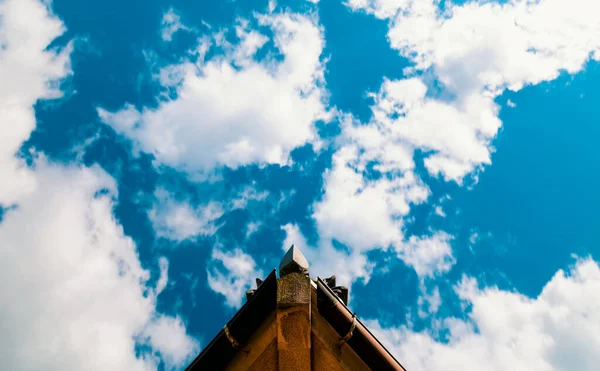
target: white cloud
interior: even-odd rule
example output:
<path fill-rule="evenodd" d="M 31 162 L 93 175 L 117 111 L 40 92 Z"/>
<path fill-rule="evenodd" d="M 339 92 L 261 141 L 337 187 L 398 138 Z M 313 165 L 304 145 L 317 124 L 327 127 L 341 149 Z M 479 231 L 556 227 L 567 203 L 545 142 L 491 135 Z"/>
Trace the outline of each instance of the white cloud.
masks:
<path fill-rule="evenodd" d="M 254 185 L 243 188 L 237 195 L 227 202 L 210 201 L 198 206 L 193 206 L 189 200 L 178 200 L 165 189 L 158 189 L 155 193 L 155 201 L 153 207 L 147 212 L 157 236 L 174 241 L 180 242 L 202 236 L 212 236 L 217 232 L 220 226 L 218 219 L 231 210 L 246 208 L 249 202 L 265 200 L 268 196 L 267 191 L 259 192 Z M 258 230 L 259 224 L 248 226 L 248 236 Z"/>
<path fill-rule="evenodd" d="M 235 28 L 235 32 L 240 41 L 238 45 L 234 48 L 232 58 L 235 65 L 247 67 L 251 66 L 254 62 L 254 57 L 257 51 L 265 45 L 269 40 L 266 36 L 257 31 L 250 29 L 249 21 L 242 19 L 238 20 L 239 24 Z"/>
<path fill-rule="evenodd" d="M 396 246 L 396 250 L 400 258 L 407 264 L 413 267 L 420 277 L 432 277 L 438 274 L 448 272 L 455 262 L 450 244 L 452 237 L 446 233 L 442 232 L 438 232 L 429 237 L 421 238 L 412 236 L 405 242 Z"/>
<path fill-rule="evenodd" d="M 198 207 L 192 207 L 187 201 L 176 201 L 166 190 L 160 189 L 155 192 L 156 201 L 153 207 L 148 213 L 154 229 L 157 236 L 180 242 L 189 239 L 200 236 L 209 236 L 214 234 L 218 228 L 216 221 L 223 215 L 224 211 L 222 207 L 219 203 L 213 201 Z"/>
<path fill-rule="evenodd" d="M 165 317 L 156 312 L 156 297 L 167 283 L 166 260 L 160 259 L 161 277 L 156 288 L 149 285 L 149 272 L 141 267 L 133 241 L 124 235 L 112 214 L 117 188 L 112 178 L 98 168 L 84 168 L 49 164 L 42 155 L 34 153 L 36 159 L 33 167 L 29 168 L 14 156 L 36 125 L 33 107 L 37 100 L 60 97 L 59 81 L 69 74 L 70 46 L 60 51 L 48 49 L 48 45 L 65 30 L 63 25 L 51 12 L 46 2 L 31 0 L 5 0 L 0 3 L 0 128 L 3 134 L 0 138 L 0 171 L 4 177 L 0 187 L 0 204 L 15 205 L 4 216 L 0 226 L 0 259 L 6 263 L 0 271 L 0 327 L 2 331 L 0 369 L 13 370 L 156 370 L 156 351 L 166 362 L 168 367 L 177 367 L 198 348 L 196 342 L 188 336 L 181 321 L 159 326 L 165 339 L 176 339 L 183 347 L 175 352 L 150 341 L 151 352 L 136 353 L 136 344 L 146 329 L 158 326 Z"/>
<path fill-rule="evenodd" d="M 350 247 L 346 250 L 335 249 L 330 239 L 325 239 L 321 236 L 316 246 L 308 244 L 298 226 L 293 224 L 288 224 L 281 227 L 286 233 L 282 248 L 285 252 L 293 243 L 304 253 L 310 264 L 311 275 L 323 277 L 335 274 L 341 284 L 349 285 L 358 279 L 368 282 L 373 271 L 375 264 L 367 259 L 366 252 L 377 248 L 373 247 L 362 251 L 356 248 Z M 421 279 L 431 278 L 449 271 L 455 262 L 450 243 L 452 237 L 444 232 L 437 232 L 431 236 L 418 238 L 413 236 L 407 240 L 397 241 L 392 245 L 398 257 L 414 269 Z"/>
<path fill-rule="evenodd" d="M 493 100 L 506 88 L 516 91 L 527 85 L 555 79 L 561 71 L 575 73 L 581 70 L 590 57 L 600 61 L 600 28 L 596 14 L 600 11 L 600 4 L 592 0 L 579 0 L 568 2 L 560 0 L 516 0 L 503 4 L 475 1 L 460 5 L 448 3 L 445 12 L 440 12 L 438 2 L 433 0 L 420 1 L 404 0 L 395 2 L 384 0 L 351 0 L 346 4 L 354 10 L 362 9 L 380 18 L 390 19 L 388 38 L 392 47 L 416 63 L 415 71 L 430 71 L 442 83 L 445 90 L 454 99 L 444 100 L 426 97 L 424 87 L 417 88 L 420 78 L 386 82 L 377 97 L 374 120 L 390 127 L 394 137 L 433 152 L 424 162 L 431 175 L 442 174 L 445 179 L 458 181 L 478 167 L 490 163 L 491 142 L 495 137 L 501 123 L 497 117 L 499 109 Z"/>
<path fill-rule="evenodd" d="M 246 232 L 245 237 L 246 239 L 250 238 L 253 234 L 257 232 L 261 229 L 263 225 L 262 222 L 249 222 L 246 227 Z"/>
<path fill-rule="evenodd" d="M 35 180 L 30 170 L 15 155 L 35 127 L 34 103 L 39 99 L 57 98 L 62 95 L 57 82 L 70 73 L 70 45 L 61 51 L 46 49 L 52 40 L 64 32 L 64 27 L 60 20 L 53 16 L 42 2 L 33 0 L 7 0 L 0 3 L 0 84 L 0 148 L 0 171 L 2 178 L 0 185 L 0 205 L 10 205 L 21 195 L 35 189 Z"/>
<path fill-rule="evenodd" d="M 232 251 L 224 251 L 221 246 L 217 246 L 213 249 L 212 258 L 207 269 L 209 287 L 214 291 L 224 296 L 226 305 L 235 308 L 240 307 L 246 290 L 251 288 L 255 278 L 263 278 L 263 272 L 256 267 L 256 264 L 252 257 L 237 248 Z"/>
<path fill-rule="evenodd" d="M 246 186 L 236 197 L 232 199 L 230 204 L 230 208 L 235 209 L 241 209 L 246 208 L 249 202 L 254 201 L 264 201 L 270 194 L 266 191 L 259 192 L 255 187 L 255 183 L 251 186 Z"/>
<path fill-rule="evenodd" d="M 0 272 L 0 279 L 6 283 L 0 290 L 0 325 L 3 334 L 0 340 L 3 356 L 0 361 L 0 368 L 10 370 L 48 369 L 53 370 L 146 370 L 155 368 L 155 362 L 149 353 L 136 356 L 136 338 L 145 332 L 145 328 L 157 325 L 156 294 L 166 283 L 164 277 L 156 289 L 148 285 L 149 272 L 142 268 L 133 241 L 124 235 L 112 214 L 115 185 L 113 180 L 99 169 L 70 168 L 48 165 L 39 160 L 34 171 L 37 188 L 17 200 L 18 207 L 8 212 L 0 225 L 0 258 L 7 263 Z M 195 341 L 187 336 L 182 322 L 168 327 L 162 326 L 166 338 L 180 339 L 185 336 L 187 346 L 173 354 L 167 350 L 151 347 L 161 353 L 166 361 L 181 361 L 184 352 L 189 356 L 197 347 Z"/>
<path fill-rule="evenodd" d="M 480 93 L 481 88 L 496 93 L 505 87 L 517 91 L 527 84 L 535 84 L 556 78 L 561 69 L 573 74 L 580 71 L 592 55 L 595 59 L 600 48 L 600 28 L 596 14 L 600 9 L 600 4 L 592 0 L 576 0 L 566 3 L 560 0 L 543 0 L 534 2 L 521 0 L 502 5 L 492 2 L 470 2 L 463 5 L 451 5 L 445 17 L 436 15 L 437 4 L 432 1 L 412 2 L 394 19 L 389 35 L 392 46 L 404 53 L 416 53 L 415 60 L 419 63 L 418 68 L 422 69 L 433 66 L 444 84 L 465 96 L 471 92 Z"/>
<path fill-rule="evenodd" d="M 495 136 L 502 123 L 497 117 L 499 109 L 491 97 L 476 95 L 465 97 L 463 101 L 450 103 L 427 97 L 427 87 L 418 77 L 409 79 L 392 81 L 386 80 L 378 94 L 374 96 L 373 117 L 374 125 L 387 136 L 389 141 L 398 146 L 403 146 L 412 149 L 417 148 L 435 153 L 425 158 L 425 166 L 434 175 L 441 174 L 448 180 L 460 182 L 463 177 L 475 168 L 484 164 L 491 164 L 489 143 Z"/>
<path fill-rule="evenodd" d="M 420 318 L 426 318 L 431 316 L 437 313 L 442 303 L 441 298 L 440 292 L 438 287 L 434 287 L 429 293 L 423 281 L 420 286 L 421 294 L 418 299 L 418 314 Z"/>
<path fill-rule="evenodd" d="M 361 147 L 354 145 L 346 145 L 336 152 L 333 159 L 333 168 L 325 174 L 325 194 L 322 201 L 315 204 L 313 217 L 317 221 L 320 237 L 324 239 L 336 239 L 358 251 L 365 251 L 375 248 L 384 248 L 403 239 L 401 217 L 406 215 L 410 210 L 410 204 L 421 202 L 427 198 L 429 191 L 410 170 L 391 179 L 385 177 L 377 180 L 369 180 L 363 175 L 368 161 L 367 155 L 361 154 Z"/>
<path fill-rule="evenodd" d="M 441 217 L 445 217 L 447 216 L 442 207 L 442 206 L 439 205 L 435 207 L 434 213 L 439 216 Z"/>
<path fill-rule="evenodd" d="M 185 329 L 185 325 L 180 318 L 161 315 L 155 318 L 144 330 L 141 337 L 145 339 L 154 350 L 158 352 L 168 365 L 181 366 L 186 366 L 186 362 L 190 361 L 190 355 L 194 356 L 199 351 L 199 347 L 198 343 L 187 335 Z"/>
<path fill-rule="evenodd" d="M 309 246 L 307 240 L 301 232 L 298 226 L 293 224 L 286 224 L 280 228 L 285 231 L 286 235 L 282 247 L 282 251 L 285 253 L 293 244 L 304 253 L 304 252 L 309 250 Z M 309 262 L 310 265 L 310 259 Z"/>
<path fill-rule="evenodd" d="M 163 257 L 162 256 L 159 260 L 160 275 L 157 283 L 156 290 L 156 295 L 158 295 L 166 288 L 168 281 L 168 270 L 169 264 L 167 259 Z"/>
<path fill-rule="evenodd" d="M 430 174 L 462 184 L 464 177 L 487 165 L 491 164 L 492 143 L 502 124 L 498 116 L 500 108 L 494 99 L 506 89 L 519 90 L 524 86 L 554 79 L 562 70 L 572 73 L 579 72 L 590 58 L 600 59 L 600 24 L 596 15 L 600 9 L 597 2 L 589 0 L 566 2 L 560 0 L 514 1 L 503 4 L 485 1 L 473 1 L 459 6 L 448 1 L 443 13 L 437 0 L 350 0 L 345 4 L 355 10 L 362 10 L 389 21 L 388 39 L 392 47 L 416 64 L 407 70 L 409 78 L 397 80 L 385 80 L 378 92 L 373 95 L 372 117 L 369 123 L 357 124 L 345 120 L 338 150 L 334 157 L 333 168 L 325 174 L 325 195 L 314 207 L 314 216 L 322 245 L 334 239 L 346 244 L 352 254 L 361 254 L 372 249 L 393 247 L 407 264 L 412 265 L 422 278 L 448 271 L 454 262 L 448 236 L 441 232 L 425 240 L 414 237 L 405 239 L 402 220 L 409 214 L 411 205 L 427 201 L 429 191 L 414 173 L 414 152 L 418 149 L 425 153 L 424 165 Z M 441 81 L 442 92 L 431 90 L 425 81 Z"/>
<path fill-rule="evenodd" d="M 368 323 L 374 333 L 397 357 L 408 369 L 416 371 L 437 369 L 475 371 L 525 370 L 530 371 L 565 371 L 569 370 L 588 371 L 596 370 L 600 356 L 600 297 L 597 293 L 600 288 L 600 267 L 593 260 L 580 260 L 568 275 L 561 270 L 550 280 L 537 298 L 529 298 L 514 292 L 503 291 L 496 288 L 477 289 L 475 280 L 465 279 L 457 289 L 463 300 L 472 305 L 469 320 L 447 319 L 444 327 L 450 331 L 448 342 L 438 342 L 429 333 L 413 332 L 406 328 L 382 328 L 376 320 Z"/>
<path fill-rule="evenodd" d="M 274 33 L 272 41 L 283 58 L 279 60 L 271 55 L 263 61 L 255 61 L 255 53 L 269 39 L 258 31 L 249 29 L 248 22 L 241 20 L 235 31 L 241 43 L 230 45 L 219 32 L 212 39 L 201 42 L 203 52 L 214 43 L 225 49 L 225 53 L 204 62 L 203 54 L 196 64 L 189 62 L 176 66 L 166 67 L 169 78 L 160 81 L 169 84 L 177 83 L 178 98 L 163 100 L 157 109 L 146 108 L 140 111 L 129 105 L 114 114 L 99 108 L 99 116 L 118 131 L 134 140 L 144 151 L 154 154 L 161 163 L 191 172 L 206 172 L 223 165 L 235 167 L 253 163 L 286 163 L 291 149 L 316 140 L 314 122 L 327 116 L 324 105 L 323 66 L 320 58 L 324 45 L 322 31 L 311 18 L 293 14 L 271 14 L 257 16 L 258 24 L 271 28 Z"/>
<path fill-rule="evenodd" d="M 412 0 L 347 0 L 346 3 L 347 6 L 354 10 L 365 10 L 370 13 L 374 14 L 377 18 L 390 18 L 396 15 L 399 9 L 405 8 L 414 1 Z"/>
<path fill-rule="evenodd" d="M 175 33 L 182 30 L 185 31 L 190 29 L 182 23 L 180 15 L 171 7 L 163 16 L 161 24 L 161 36 L 163 41 L 172 41 L 172 38 Z"/>
<path fill-rule="evenodd" d="M 324 177 L 325 194 L 321 200 L 313 205 L 313 217 L 317 223 L 319 255 L 325 253 L 331 255 L 327 262 L 340 261 L 335 274 L 348 279 L 341 281 L 348 285 L 358 278 L 368 280 L 373 266 L 366 258 L 366 253 L 372 250 L 394 248 L 400 258 L 413 267 L 419 276 L 424 278 L 447 272 L 454 263 L 448 235 L 440 232 L 429 238 L 418 239 L 414 236 L 407 240 L 404 234 L 404 218 L 410 213 L 411 205 L 426 202 L 430 191 L 413 172 L 414 165 L 410 145 L 396 139 L 382 126 L 362 126 L 345 123 L 342 141 L 346 143 L 334 154 L 332 169 L 327 171 Z M 368 165 L 376 161 L 374 169 L 382 173 L 380 177 L 370 177 L 365 175 Z M 337 251 L 332 244 L 333 239 L 347 246 L 348 252 Z"/>

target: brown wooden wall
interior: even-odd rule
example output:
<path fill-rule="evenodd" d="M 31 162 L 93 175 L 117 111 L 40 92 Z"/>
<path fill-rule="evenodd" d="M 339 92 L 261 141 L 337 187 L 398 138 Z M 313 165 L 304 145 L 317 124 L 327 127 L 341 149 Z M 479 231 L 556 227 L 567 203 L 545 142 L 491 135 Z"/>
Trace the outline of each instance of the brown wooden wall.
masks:
<path fill-rule="evenodd" d="M 278 280 L 278 305 L 276 309 L 253 335 L 245 346 L 228 365 L 226 371 L 240 371 L 244 370 L 261 371 L 308 371 L 312 370 L 327 371 L 365 371 L 370 370 L 366 365 L 347 344 L 340 344 L 338 334 L 318 312 L 316 302 L 316 291 L 308 278 L 290 274 Z"/>

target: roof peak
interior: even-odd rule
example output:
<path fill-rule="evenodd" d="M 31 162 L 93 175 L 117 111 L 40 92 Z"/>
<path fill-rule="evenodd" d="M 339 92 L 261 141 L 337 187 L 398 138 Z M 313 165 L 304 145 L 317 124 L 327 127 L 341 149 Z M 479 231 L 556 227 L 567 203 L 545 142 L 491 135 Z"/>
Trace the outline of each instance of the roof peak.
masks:
<path fill-rule="evenodd" d="M 308 276 L 309 270 L 309 266 L 308 262 L 306 258 L 300 250 L 293 243 L 284 256 L 279 266 L 279 273 L 280 277 L 284 276 L 291 273 L 300 273 Z"/>

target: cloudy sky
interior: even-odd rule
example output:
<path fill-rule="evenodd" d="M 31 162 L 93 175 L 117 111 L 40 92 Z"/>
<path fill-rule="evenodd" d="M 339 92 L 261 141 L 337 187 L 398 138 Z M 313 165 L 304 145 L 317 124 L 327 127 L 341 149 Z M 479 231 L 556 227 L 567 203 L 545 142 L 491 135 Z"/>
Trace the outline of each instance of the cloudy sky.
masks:
<path fill-rule="evenodd" d="M 0 370 L 180 370 L 204 347 L 243 303 L 244 292 L 278 265 L 286 247 L 294 243 L 309 257 L 312 276 L 335 275 L 350 288 L 350 305 L 409 370 L 522 371 L 596 371 L 600 358 L 600 223 L 600 119 L 600 3 L 596 0 L 126 0 L 0 0 Z"/>

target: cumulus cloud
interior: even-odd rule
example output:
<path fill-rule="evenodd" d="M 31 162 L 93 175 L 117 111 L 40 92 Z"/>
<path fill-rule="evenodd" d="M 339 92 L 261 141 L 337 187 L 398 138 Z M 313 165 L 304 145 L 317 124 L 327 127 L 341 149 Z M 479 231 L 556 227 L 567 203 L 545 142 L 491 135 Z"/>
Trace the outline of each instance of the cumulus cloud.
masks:
<path fill-rule="evenodd" d="M 310 264 L 311 275 L 325 277 L 336 274 L 339 282 L 348 285 L 359 279 L 368 282 L 376 264 L 367 259 L 366 253 L 377 247 L 372 247 L 368 249 L 362 250 L 350 246 L 346 249 L 336 248 L 330 239 L 325 239 L 320 236 L 316 246 L 309 244 L 297 225 L 293 224 L 287 224 L 281 227 L 286 233 L 282 248 L 285 252 L 293 243 L 304 253 Z M 451 269 L 455 262 L 450 244 L 451 236 L 443 232 L 437 232 L 431 236 L 417 237 L 412 235 L 409 239 L 397 241 L 392 245 L 398 257 L 413 268 L 422 281 L 447 272 Z"/>
<path fill-rule="evenodd" d="M 226 305 L 233 308 L 240 307 L 246 290 L 250 289 L 256 277 L 263 278 L 263 271 L 257 268 L 253 258 L 238 248 L 231 251 L 226 251 L 220 246 L 215 246 L 212 253 L 212 258 L 207 269 L 209 287 L 215 292 L 224 296 Z"/>
<path fill-rule="evenodd" d="M 195 205 L 189 200 L 177 200 L 175 195 L 164 189 L 158 189 L 155 193 L 155 200 L 152 208 L 147 212 L 153 226 L 155 233 L 159 237 L 179 242 L 195 238 L 214 235 L 220 227 L 219 220 L 224 214 L 232 210 L 246 208 L 250 202 L 261 201 L 265 200 L 269 193 L 265 191 L 261 192 L 253 186 L 245 186 L 240 192 L 228 201 L 209 201 L 203 204 Z M 259 224 L 248 225 L 248 236 L 258 230 Z"/>
<path fill-rule="evenodd" d="M 198 207 L 192 207 L 188 201 L 177 201 L 165 189 L 160 189 L 155 192 L 156 200 L 153 207 L 148 213 L 154 229 L 157 236 L 179 242 L 199 236 L 209 236 L 214 234 L 218 228 L 217 220 L 223 215 L 224 211 L 221 204 L 213 201 Z"/>
<path fill-rule="evenodd" d="M 432 277 L 438 274 L 448 272 L 455 262 L 450 244 L 452 237 L 444 232 L 438 232 L 433 235 L 426 237 L 420 237 L 412 236 L 405 242 L 396 246 L 396 250 L 400 258 L 408 265 L 412 266 L 420 277 Z"/>
<path fill-rule="evenodd" d="M 341 148 L 333 157 L 333 168 L 327 172 L 324 178 L 325 184 L 325 194 L 322 201 L 315 205 L 313 217 L 317 221 L 320 238 L 336 239 L 361 252 L 375 247 L 386 248 L 391 244 L 402 240 L 402 217 L 410 211 L 410 203 L 424 200 L 429 192 L 410 171 L 391 179 L 385 178 L 374 180 L 367 179 L 363 174 L 368 163 L 360 153 L 359 146 L 348 145 Z"/>
<path fill-rule="evenodd" d="M 411 205 L 426 202 L 429 190 L 414 173 L 414 156 L 416 149 L 424 153 L 424 165 L 430 174 L 461 184 L 466 176 L 491 163 L 492 144 L 502 124 L 498 116 L 500 108 L 494 101 L 505 89 L 519 90 L 525 86 L 555 79 L 562 71 L 577 73 L 591 59 L 600 60 L 600 27 L 597 16 L 599 5 L 596 1 L 582 0 L 567 3 L 559 0 L 523 1 L 517 0 L 502 4 L 485 1 L 474 1 L 459 5 L 447 2 L 442 11 L 438 0 L 419 1 L 415 0 L 348 0 L 347 6 L 389 21 L 388 39 L 392 47 L 415 64 L 406 71 L 409 77 L 397 80 L 385 79 L 379 90 L 373 94 L 372 116 L 369 122 L 356 124 L 349 120 L 344 123 L 339 147 L 333 159 L 333 168 L 324 175 L 325 195 L 313 207 L 319 235 L 328 244 L 332 239 L 344 243 L 352 254 L 360 254 L 375 248 L 388 249 L 391 245 L 403 260 L 414 268 L 421 277 L 447 272 L 454 263 L 450 245 L 451 237 L 441 231 L 425 240 L 415 237 L 405 238 L 403 220 L 410 212 Z M 432 90 L 428 81 L 435 81 L 440 86 Z"/>
<path fill-rule="evenodd" d="M 163 16 L 161 24 L 161 36 L 164 41 L 172 41 L 172 38 L 175 33 L 182 30 L 189 30 L 189 28 L 182 23 L 180 15 L 171 7 Z"/>
<path fill-rule="evenodd" d="M 0 259 L 6 263 L 0 273 L 0 278 L 4 283 L 0 289 L 1 370 L 47 370 L 155 370 L 161 357 L 168 367 L 177 367 L 198 348 L 197 342 L 188 336 L 182 321 L 171 321 L 156 311 L 156 297 L 168 282 L 166 260 L 160 259 L 161 276 L 155 288 L 150 283 L 150 273 L 140 265 L 134 242 L 125 235 L 113 216 L 116 187 L 113 179 L 100 169 L 50 164 L 41 154 L 35 153 L 32 168 L 16 157 L 19 148 L 35 128 L 34 104 L 40 99 L 60 98 L 59 81 L 69 74 L 70 46 L 57 51 L 47 46 L 64 31 L 63 25 L 51 12 L 46 2 L 34 0 L 7 0 L 0 3 L 0 78 L 2 82 L 0 89 L 0 128 L 3 134 L 0 140 L 0 171 L 4 177 L 0 187 L 0 204 L 13 205 L 4 215 L 0 227 Z M 174 339 L 183 347 L 176 352 L 143 335 L 157 327 L 165 339 Z M 147 344 L 150 350 L 138 352 L 136 344 Z"/>
<path fill-rule="evenodd" d="M 140 264 L 133 241 L 125 236 L 112 215 L 115 185 L 112 179 L 99 169 L 66 168 L 38 163 L 35 172 L 38 189 L 19 198 L 17 207 L 7 213 L 0 226 L 0 256 L 7 264 L 0 274 L 2 282 L 11 282 L 0 289 L 1 307 L 0 325 L 4 331 L 0 343 L 4 355 L 0 362 L 1 368 L 13 370 L 49 369 L 54 370 L 151 369 L 156 366 L 151 353 L 136 356 L 136 338 L 162 321 L 155 308 L 158 289 L 148 286 L 149 274 Z M 186 346 L 174 354 L 160 348 L 153 349 L 161 353 L 167 361 L 179 362 L 197 348 L 195 341 L 185 334 L 185 327 L 182 322 L 169 322 L 169 326 L 162 325 L 163 335 L 177 339 L 185 338 Z"/>
<path fill-rule="evenodd" d="M 3 132 L 0 136 L 0 171 L 2 178 L 0 185 L 0 205 L 9 206 L 21 195 L 35 189 L 35 180 L 31 172 L 16 155 L 21 145 L 29 136 L 35 127 L 35 117 L 33 106 L 38 99 L 58 98 L 63 94 L 58 87 L 59 81 L 70 73 L 70 45 L 61 50 L 47 49 L 52 40 L 64 32 L 64 27 L 61 21 L 51 14 L 43 2 L 32 0 L 8 0 L 0 2 L 0 82 L 0 128 Z"/>
<path fill-rule="evenodd" d="M 421 294 L 418 299 L 418 316 L 421 318 L 426 318 L 437 313 L 442 303 L 440 292 L 438 287 L 434 287 L 429 293 L 424 283 L 422 283 L 420 288 Z"/>
<path fill-rule="evenodd" d="M 386 80 L 382 86 L 379 93 L 374 95 L 373 116 L 374 125 L 388 137 L 389 146 L 406 148 L 410 152 L 416 148 L 433 153 L 425 158 L 425 165 L 431 174 L 442 174 L 446 180 L 454 180 L 460 183 L 464 176 L 483 164 L 490 164 L 490 144 L 502 124 L 497 117 L 499 110 L 492 97 L 477 95 L 467 97 L 461 102 L 446 102 L 427 97 L 427 87 L 420 77 L 394 81 Z"/>
<path fill-rule="evenodd" d="M 494 287 L 479 289 L 475 280 L 466 278 L 457 288 L 457 292 L 464 301 L 472 306 L 468 320 L 446 319 L 443 328 L 449 331 L 447 342 L 438 341 L 432 334 L 425 332 L 414 332 L 407 328 L 384 328 L 376 321 L 369 321 L 370 328 L 407 368 L 415 371 L 439 369 L 475 371 L 526 370 L 539 371 L 596 370 L 600 357 L 597 351 L 600 347 L 600 297 L 596 294 L 600 288 L 600 268 L 596 262 L 587 259 L 578 261 L 568 274 L 561 270 L 549 281 L 537 298 L 530 298 L 515 292 L 504 291 Z"/>
<path fill-rule="evenodd" d="M 149 323 L 143 331 L 141 337 L 145 341 L 157 352 L 158 352 L 167 365 L 178 366 L 173 368 L 179 368 L 186 365 L 190 358 L 198 352 L 199 348 L 199 344 L 186 333 L 185 324 L 181 318 L 161 315 L 158 315 Z"/>
<path fill-rule="evenodd" d="M 154 154 L 158 162 L 194 173 L 209 172 L 219 166 L 237 167 L 253 163 L 287 163 L 290 150 L 316 140 L 315 121 L 326 118 L 327 114 L 324 106 L 323 65 L 320 58 L 324 44 L 322 30 L 313 19 L 295 14 L 273 14 L 256 16 L 259 26 L 270 28 L 274 36 L 270 38 L 251 28 L 249 21 L 240 20 L 235 32 L 239 41 L 236 45 L 228 43 L 221 32 L 202 40 L 199 48 L 201 56 L 197 62 L 186 62 L 180 65 L 164 67 L 161 80 L 167 87 L 177 89 L 177 98 L 162 100 L 156 109 L 146 108 L 140 110 L 128 105 L 116 113 L 99 109 L 99 116 L 119 132 L 129 137 L 145 151 Z M 270 53 L 259 61 L 255 55 L 268 41 L 272 42 L 280 56 Z M 215 45 L 226 52 L 204 61 L 206 51 Z"/>
<path fill-rule="evenodd" d="M 259 192 L 255 186 L 255 183 L 251 186 L 247 186 L 242 189 L 241 192 L 232 199 L 229 207 L 233 209 L 241 209 L 246 208 L 249 203 L 255 201 L 263 201 L 269 196 L 269 192 L 265 191 Z"/>
<path fill-rule="evenodd" d="M 340 268 L 335 273 L 348 280 L 341 279 L 346 285 L 359 278 L 368 280 L 373 266 L 366 258 L 366 253 L 373 250 L 393 248 L 401 259 L 414 268 L 418 275 L 423 278 L 446 272 L 455 264 L 450 245 L 451 236 L 441 232 L 429 237 L 407 239 L 404 233 L 404 219 L 409 214 L 412 205 L 424 202 L 428 199 L 429 189 L 414 172 L 411 147 L 404 142 L 398 142 L 381 126 L 366 126 L 346 121 L 341 140 L 343 144 L 333 156 L 333 167 L 324 174 L 324 197 L 313 205 L 313 217 L 316 222 L 319 235 L 318 249 L 329 252 L 332 261 L 340 261 Z M 341 242 L 348 248 L 344 253 L 334 248 L 333 241 Z M 368 176 L 369 166 L 380 176 Z"/>
<path fill-rule="evenodd" d="M 503 4 L 492 2 L 469 2 L 463 5 L 450 5 L 445 14 L 439 14 L 437 1 L 407 1 L 397 16 L 393 18 L 389 34 L 391 45 L 406 55 L 411 54 L 419 70 L 433 67 L 444 84 L 465 96 L 472 92 L 480 93 L 481 88 L 496 94 L 502 89 L 520 90 L 525 84 L 535 84 L 556 78 L 562 69 L 571 74 L 580 71 L 590 58 L 600 59 L 600 29 L 596 15 L 600 8 L 597 2 L 589 0 L 576 0 L 568 3 L 558 0 L 543 0 L 534 2 L 519 0 Z"/>
<path fill-rule="evenodd" d="M 491 143 L 501 125 L 498 115 L 499 108 L 493 101 L 504 89 L 519 90 L 524 86 L 554 79 L 563 71 L 576 74 L 591 59 L 600 60 L 600 28 L 596 15 L 600 9 L 600 5 L 592 0 L 579 0 L 568 2 L 557 0 L 534 1 L 518 0 L 503 3 L 475 1 L 459 5 L 447 2 L 444 11 L 440 11 L 439 2 L 435 0 L 418 1 L 350 0 L 346 5 L 355 10 L 361 9 L 391 22 L 388 37 L 391 46 L 415 63 L 412 72 L 424 71 L 431 72 L 451 99 L 441 99 L 427 96 L 425 85 L 420 77 L 396 81 L 386 81 L 376 97 L 374 121 L 390 128 L 394 137 L 432 153 L 424 160 L 429 173 L 459 182 L 476 168 L 490 163 Z"/>

